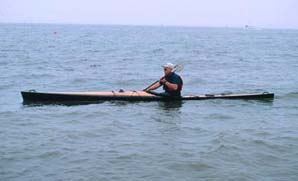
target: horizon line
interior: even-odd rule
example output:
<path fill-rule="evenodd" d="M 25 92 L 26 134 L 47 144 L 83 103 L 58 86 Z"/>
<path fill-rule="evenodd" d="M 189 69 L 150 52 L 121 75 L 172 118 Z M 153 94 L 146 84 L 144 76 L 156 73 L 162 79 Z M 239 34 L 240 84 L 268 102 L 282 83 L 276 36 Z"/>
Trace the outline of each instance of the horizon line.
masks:
<path fill-rule="evenodd" d="M 103 23 L 81 23 L 61 22 L 20 22 L 14 21 L 16 22 L 10 21 L 0 21 L 0 24 L 30 24 L 35 25 L 39 24 L 54 25 L 81 25 L 100 26 L 122 26 L 151 27 L 172 27 L 191 28 L 224 28 L 239 29 L 258 30 L 271 30 L 269 29 L 276 30 L 298 30 L 298 26 L 297 28 L 291 27 L 262 27 L 245 24 L 241 26 L 231 25 L 219 26 L 221 25 L 187 25 L 167 24 L 129 24 L 111 23 L 107 23 L 109 24 Z"/>

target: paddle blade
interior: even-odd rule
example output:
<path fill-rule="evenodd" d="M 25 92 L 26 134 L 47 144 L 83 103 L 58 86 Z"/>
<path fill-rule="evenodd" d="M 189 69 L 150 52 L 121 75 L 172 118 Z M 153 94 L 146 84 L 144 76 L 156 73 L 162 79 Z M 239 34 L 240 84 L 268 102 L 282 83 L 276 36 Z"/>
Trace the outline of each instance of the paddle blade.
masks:
<path fill-rule="evenodd" d="M 174 70 L 173 68 L 172 72 L 179 72 L 183 70 L 184 66 L 182 64 L 178 64 L 176 66 L 175 64 Z"/>

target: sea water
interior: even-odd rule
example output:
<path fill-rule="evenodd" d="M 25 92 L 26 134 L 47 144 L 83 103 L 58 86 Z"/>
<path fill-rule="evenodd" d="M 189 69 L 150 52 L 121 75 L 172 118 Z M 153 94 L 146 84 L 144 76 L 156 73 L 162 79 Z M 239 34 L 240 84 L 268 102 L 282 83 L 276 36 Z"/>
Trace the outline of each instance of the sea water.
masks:
<path fill-rule="evenodd" d="M 17 24 L 0 24 L 0 180 L 170 180 L 298 180 L 298 30 L 223 28 L 124 26 L 78 25 Z M 184 82 L 183 95 L 191 95 L 219 93 L 228 93 L 275 92 L 275 99 L 270 101 L 244 100 L 222 100 L 184 101 L 180 103 L 156 102 L 141 102 L 129 103 L 118 101 L 95 104 L 70 106 L 54 105 L 35 106 L 23 105 L 20 91 L 33 89 L 39 91 L 72 91 L 141 90 L 160 78 L 164 74 L 161 65 L 168 62 L 183 64 L 185 69 L 180 73 Z"/>

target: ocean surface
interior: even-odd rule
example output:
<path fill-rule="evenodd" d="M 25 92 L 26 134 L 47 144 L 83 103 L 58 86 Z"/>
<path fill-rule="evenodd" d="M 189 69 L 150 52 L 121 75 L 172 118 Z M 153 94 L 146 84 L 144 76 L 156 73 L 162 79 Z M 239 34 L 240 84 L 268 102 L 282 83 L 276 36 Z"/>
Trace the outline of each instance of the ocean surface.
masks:
<path fill-rule="evenodd" d="M 77 25 L 17 24 L 0 24 L 0 181 L 17 180 L 98 180 L 102 181 L 125 180 L 159 180 L 163 181 L 232 180 L 239 181 L 254 180 L 285 180 L 298 181 L 298 30 L 174 27 Z M 51 105 L 37 106 L 23 105 L 20 91 L 33 89 L 39 91 L 72 91 L 141 90 L 160 78 L 164 74 L 161 65 L 168 62 L 184 64 L 184 70 L 180 73 L 184 81 L 183 95 L 189 95 L 231 92 L 236 93 L 275 92 L 275 99 L 270 101 L 244 100 L 221 100 L 187 101 L 180 103 L 146 102 L 127 103 L 118 101 L 96 104 L 67 106 L 59 105 Z"/>

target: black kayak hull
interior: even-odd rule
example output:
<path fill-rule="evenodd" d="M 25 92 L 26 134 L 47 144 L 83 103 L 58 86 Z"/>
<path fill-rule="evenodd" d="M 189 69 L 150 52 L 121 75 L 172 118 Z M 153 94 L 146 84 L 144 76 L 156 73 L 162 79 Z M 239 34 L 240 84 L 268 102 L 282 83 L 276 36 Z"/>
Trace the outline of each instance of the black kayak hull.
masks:
<path fill-rule="evenodd" d="M 117 100 L 122 101 L 172 101 L 191 100 L 195 100 L 218 99 L 247 99 L 245 100 L 252 99 L 258 100 L 267 99 L 273 99 L 275 94 L 266 92 L 262 93 L 238 94 L 209 94 L 194 96 L 170 97 L 159 96 L 158 94 L 154 93 L 149 93 L 142 91 L 134 91 L 116 92 L 112 91 L 104 92 L 53 92 L 45 93 L 47 92 L 25 91 L 21 92 L 23 99 L 23 103 L 27 104 L 28 103 L 58 103 L 56 104 L 63 103 L 85 103 L 105 101 L 113 101 Z"/>

